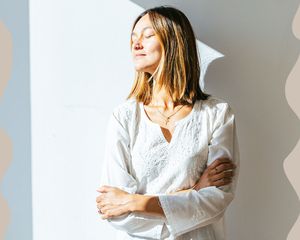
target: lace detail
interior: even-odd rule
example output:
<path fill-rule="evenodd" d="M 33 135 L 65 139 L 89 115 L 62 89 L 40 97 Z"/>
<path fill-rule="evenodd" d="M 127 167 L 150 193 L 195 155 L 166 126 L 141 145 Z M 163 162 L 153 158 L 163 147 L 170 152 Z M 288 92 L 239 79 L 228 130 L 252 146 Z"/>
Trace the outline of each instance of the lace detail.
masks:
<path fill-rule="evenodd" d="M 115 108 L 114 112 L 122 125 L 128 131 L 130 139 L 131 157 L 131 162 L 134 176 L 138 183 L 138 193 L 167 193 L 190 188 L 198 181 L 206 166 L 208 150 L 208 144 L 214 124 L 208 119 L 215 118 L 218 107 L 223 100 L 211 97 L 208 100 L 197 102 L 198 104 L 187 121 L 183 121 L 176 125 L 177 134 L 173 134 L 171 144 L 166 142 L 162 135 L 159 125 L 151 124 L 143 118 L 141 106 L 136 100 L 132 99 L 127 100 Z"/>

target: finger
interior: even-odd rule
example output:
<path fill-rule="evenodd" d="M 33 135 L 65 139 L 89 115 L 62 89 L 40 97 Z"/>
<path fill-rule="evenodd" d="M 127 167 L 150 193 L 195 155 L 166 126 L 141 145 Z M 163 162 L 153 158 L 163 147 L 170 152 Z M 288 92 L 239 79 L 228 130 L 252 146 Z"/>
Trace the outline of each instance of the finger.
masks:
<path fill-rule="evenodd" d="M 208 168 L 213 169 L 219 165 L 223 163 L 227 163 L 232 161 L 228 158 L 226 157 L 220 157 L 222 158 L 218 158 L 215 160 L 209 165 L 208 164 Z"/>
<path fill-rule="evenodd" d="M 103 215 L 105 212 L 106 211 L 109 209 L 109 205 L 103 204 L 100 205 L 100 204 L 97 205 L 98 213 L 100 211 Z"/>
<path fill-rule="evenodd" d="M 98 203 L 105 200 L 106 198 L 107 200 L 107 193 L 102 193 L 96 198 L 96 202 Z"/>
<path fill-rule="evenodd" d="M 110 218 L 122 215 L 122 214 L 126 213 L 126 212 L 123 207 L 115 206 L 109 206 L 109 207 L 102 209 L 101 212 L 103 212 L 106 217 L 106 218 Z"/>
<path fill-rule="evenodd" d="M 219 168 L 218 169 L 224 165 L 225 165 L 232 168 L 233 169 L 237 168 L 236 167 L 235 163 L 234 163 L 230 161 L 226 162 L 223 162 L 217 165 L 215 168 Z"/>
<path fill-rule="evenodd" d="M 107 219 L 113 217 L 113 215 L 112 215 L 110 210 L 104 211 L 102 208 L 101 212 L 104 214 L 100 217 L 103 219 Z"/>
<path fill-rule="evenodd" d="M 223 171 L 232 171 L 236 168 L 235 167 L 233 163 L 224 163 L 218 166 L 213 169 L 210 169 L 209 172 L 209 176 L 212 176 L 218 174 Z"/>
<path fill-rule="evenodd" d="M 107 214 L 107 211 L 111 209 L 110 208 L 109 206 L 103 206 L 102 208 L 101 206 L 101 211 L 103 214 Z"/>
<path fill-rule="evenodd" d="M 221 179 L 217 181 L 214 182 L 214 186 L 217 186 L 218 187 L 226 185 L 232 182 L 231 178 L 225 178 Z"/>
<path fill-rule="evenodd" d="M 101 186 L 101 187 L 97 189 L 97 191 L 102 193 L 107 192 L 111 190 L 112 190 L 113 187 L 106 185 L 105 185 Z"/>
<path fill-rule="evenodd" d="M 225 166 L 221 168 L 216 171 L 211 171 L 210 178 L 214 178 L 218 177 L 220 178 L 228 176 L 233 176 L 234 172 L 235 171 L 231 169 L 227 166 Z"/>
<path fill-rule="evenodd" d="M 210 177 L 210 180 L 215 181 L 217 181 L 223 178 L 229 178 L 233 177 L 234 174 L 233 171 L 224 171 L 218 174 L 216 174 Z"/>
<path fill-rule="evenodd" d="M 111 204 L 111 200 L 108 198 L 102 198 L 104 199 L 100 199 L 102 200 L 98 202 L 97 205 L 98 207 L 98 205 L 102 207 L 106 205 L 107 205 Z"/>
<path fill-rule="evenodd" d="M 214 169 L 217 169 L 216 173 L 219 173 L 223 171 L 233 171 L 235 168 L 233 164 L 234 163 L 224 163 L 219 166 Z"/>
<path fill-rule="evenodd" d="M 97 207 L 99 209 L 101 209 L 107 205 L 107 203 L 101 203 L 103 202 L 99 203 L 98 202 Z"/>
<path fill-rule="evenodd" d="M 104 214 L 100 217 L 104 220 L 107 219 L 110 217 L 108 215 Z"/>
<path fill-rule="evenodd" d="M 104 199 L 104 194 L 102 194 L 97 197 L 96 198 L 96 202 L 98 203 Z"/>

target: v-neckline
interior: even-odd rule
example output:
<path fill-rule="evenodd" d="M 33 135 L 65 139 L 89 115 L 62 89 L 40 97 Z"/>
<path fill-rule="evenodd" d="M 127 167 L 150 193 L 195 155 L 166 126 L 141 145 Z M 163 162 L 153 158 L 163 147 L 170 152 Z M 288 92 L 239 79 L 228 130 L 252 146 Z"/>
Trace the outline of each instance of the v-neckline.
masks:
<path fill-rule="evenodd" d="M 159 134 L 163 142 L 168 146 L 170 146 L 174 141 L 174 136 L 175 138 L 178 131 L 178 125 L 183 123 L 189 120 L 195 112 L 196 106 L 198 104 L 199 100 L 196 100 L 194 104 L 193 105 L 192 109 L 189 114 L 184 117 L 180 119 L 175 122 L 175 128 L 171 137 L 170 141 L 167 141 L 167 140 L 162 130 L 162 128 L 159 124 L 154 122 L 150 120 L 144 108 L 144 106 L 143 102 L 139 102 L 139 104 L 141 112 L 142 117 L 145 119 L 148 124 L 153 126 L 157 128 L 159 130 Z"/>

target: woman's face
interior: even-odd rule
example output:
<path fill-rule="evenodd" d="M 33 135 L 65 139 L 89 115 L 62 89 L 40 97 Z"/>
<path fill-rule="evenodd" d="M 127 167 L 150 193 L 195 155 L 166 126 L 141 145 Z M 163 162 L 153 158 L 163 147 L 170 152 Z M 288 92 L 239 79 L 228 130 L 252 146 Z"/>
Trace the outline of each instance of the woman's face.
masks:
<path fill-rule="evenodd" d="M 161 58 L 161 47 L 157 37 L 150 21 L 148 14 L 146 14 L 137 22 L 134 28 L 131 36 L 132 42 L 131 50 L 132 52 L 132 56 L 136 71 L 149 72 L 147 73 L 153 74 L 157 67 Z"/>

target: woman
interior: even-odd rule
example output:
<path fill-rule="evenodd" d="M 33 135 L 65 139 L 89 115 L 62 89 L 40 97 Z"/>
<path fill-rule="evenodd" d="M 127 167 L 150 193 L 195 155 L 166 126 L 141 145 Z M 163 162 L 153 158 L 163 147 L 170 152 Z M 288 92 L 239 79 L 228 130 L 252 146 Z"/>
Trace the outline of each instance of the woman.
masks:
<path fill-rule="evenodd" d="M 105 163 L 102 176 L 102 186 L 97 190 L 101 193 L 96 199 L 99 214 L 118 230 L 117 239 L 225 239 L 224 226 L 224 212 L 234 196 L 238 172 L 239 154 L 236 136 L 234 115 L 230 106 L 225 102 L 202 92 L 199 85 L 200 69 L 197 56 L 196 39 L 189 21 L 183 13 L 175 8 L 162 6 L 146 10 L 133 23 L 131 38 L 131 49 L 136 72 L 136 78 L 127 100 L 114 109 L 109 121 L 105 151 Z"/>

